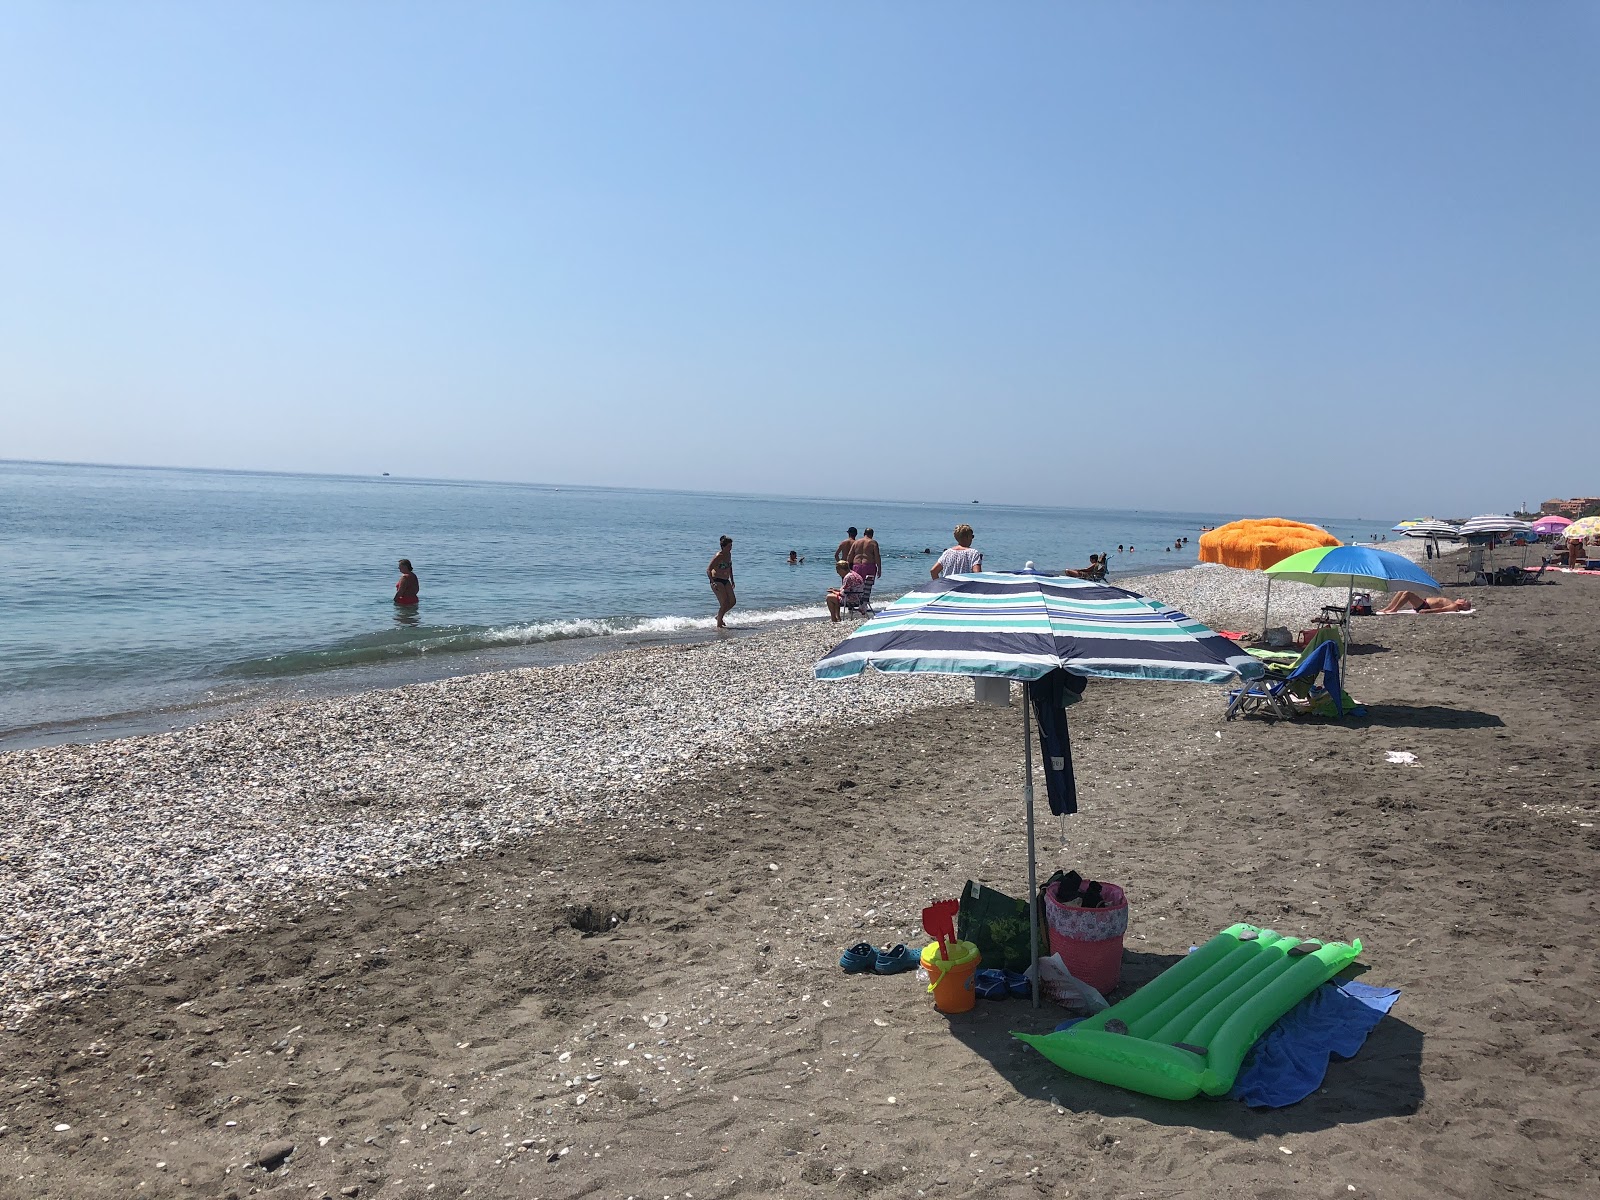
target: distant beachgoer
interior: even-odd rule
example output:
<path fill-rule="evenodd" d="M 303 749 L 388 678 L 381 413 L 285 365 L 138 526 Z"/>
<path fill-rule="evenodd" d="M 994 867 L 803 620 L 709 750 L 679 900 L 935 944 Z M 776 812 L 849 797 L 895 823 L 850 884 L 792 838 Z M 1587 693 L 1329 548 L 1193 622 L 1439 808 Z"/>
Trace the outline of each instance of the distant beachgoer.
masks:
<path fill-rule="evenodd" d="M 983 552 L 972 549 L 975 533 L 970 525 L 964 523 L 956 526 L 952 533 L 957 544 L 945 550 L 930 571 L 930 578 L 937 579 L 944 575 L 982 572 Z"/>
<path fill-rule="evenodd" d="M 805 561 L 803 556 L 797 556 L 796 550 L 790 550 L 788 556 L 787 563 L 792 566 L 801 564 Z"/>
<path fill-rule="evenodd" d="M 720 538 L 720 549 L 709 562 L 706 573 L 712 590 L 719 604 L 716 620 L 717 628 L 726 628 L 724 617 L 736 604 L 731 552 L 733 541 L 731 537 L 724 535 Z"/>
<path fill-rule="evenodd" d="M 868 593 L 867 581 L 852 567 L 842 577 L 841 586 L 837 589 L 830 589 L 826 596 L 826 602 L 832 622 L 841 621 L 841 611 L 845 609 L 859 608 Z"/>
<path fill-rule="evenodd" d="M 404 606 L 416 606 L 419 601 L 419 580 L 409 559 L 401 558 L 398 562 L 398 567 L 402 574 L 396 585 L 394 604 Z"/>
<path fill-rule="evenodd" d="M 1123 544 L 1119 544 L 1117 548 L 1119 553 L 1124 552 L 1124 548 Z"/>
<path fill-rule="evenodd" d="M 1443 613 L 1463 611 L 1471 611 L 1473 607 L 1472 602 L 1466 599 L 1449 600 L 1441 596 L 1424 596 L 1411 591 L 1401 591 L 1394 594 L 1389 603 L 1380 612 L 1391 615 L 1410 607 L 1419 613 Z"/>
<path fill-rule="evenodd" d="M 873 528 L 869 527 L 864 530 L 863 536 L 853 544 L 851 554 L 852 569 L 866 580 L 873 580 L 881 576 L 882 570 L 881 550 L 875 539 Z"/>
<path fill-rule="evenodd" d="M 847 537 L 838 544 L 834 557 L 836 563 L 842 560 L 847 563 L 852 562 L 852 550 L 858 535 L 857 527 L 849 527 L 847 531 Z"/>
<path fill-rule="evenodd" d="M 924 552 L 923 550 L 924 555 L 931 555 L 932 553 L 931 548 L 925 547 Z"/>
<path fill-rule="evenodd" d="M 1434 550 L 1433 543 L 1430 541 L 1425 543 L 1425 547 L 1426 559 L 1431 560 L 1434 556 Z"/>

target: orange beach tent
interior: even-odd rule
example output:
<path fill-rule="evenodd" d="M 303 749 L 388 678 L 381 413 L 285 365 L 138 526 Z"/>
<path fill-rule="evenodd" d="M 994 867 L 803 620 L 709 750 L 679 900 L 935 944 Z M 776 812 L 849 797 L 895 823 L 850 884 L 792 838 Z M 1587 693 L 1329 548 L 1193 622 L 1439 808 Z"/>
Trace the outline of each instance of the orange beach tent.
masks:
<path fill-rule="evenodd" d="M 1303 550 L 1341 545 L 1340 541 L 1318 526 L 1277 518 L 1234 521 L 1203 534 L 1199 541 L 1199 561 L 1246 569 L 1263 570 Z"/>
<path fill-rule="evenodd" d="M 1334 547 L 1342 543 L 1318 526 L 1277 518 L 1234 521 L 1203 534 L 1199 542 L 1199 560 L 1237 568 L 1263 570 L 1299 552 L 1320 547 Z M 1268 576 L 1266 602 L 1263 617 L 1263 630 L 1265 630 L 1270 607 L 1271 576 Z"/>

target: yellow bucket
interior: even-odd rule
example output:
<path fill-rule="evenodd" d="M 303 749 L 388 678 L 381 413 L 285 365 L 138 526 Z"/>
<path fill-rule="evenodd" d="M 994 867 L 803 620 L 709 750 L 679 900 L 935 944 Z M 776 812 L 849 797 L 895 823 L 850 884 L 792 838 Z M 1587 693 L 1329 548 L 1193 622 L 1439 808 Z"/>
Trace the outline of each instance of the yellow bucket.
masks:
<path fill-rule="evenodd" d="M 981 961 L 981 955 L 975 943 L 959 941 L 948 942 L 949 954 L 940 956 L 938 942 L 934 941 L 924 948 L 920 961 L 930 980 L 928 991 L 933 994 L 935 1007 L 941 1013 L 954 1014 L 970 1011 L 976 1005 L 975 974 Z"/>

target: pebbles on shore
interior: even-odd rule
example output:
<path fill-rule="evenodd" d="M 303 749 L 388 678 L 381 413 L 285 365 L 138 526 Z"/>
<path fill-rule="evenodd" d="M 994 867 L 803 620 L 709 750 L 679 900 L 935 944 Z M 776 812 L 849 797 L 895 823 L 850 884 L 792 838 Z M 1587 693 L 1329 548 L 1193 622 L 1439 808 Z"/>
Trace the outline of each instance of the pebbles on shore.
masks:
<path fill-rule="evenodd" d="M 706 777 L 708 814 L 726 799 L 712 781 L 718 768 L 755 758 L 778 734 L 839 722 L 870 723 L 971 695 L 967 680 L 868 674 L 858 681 L 824 684 L 811 678 L 811 665 L 847 632 L 843 626 L 804 623 L 726 642 L 631 651 L 579 664 L 478 675 L 253 712 L 161 735 L 18 751 L 0 757 L 0 1020 L 12 1025 L 41 1004 L 102 983 L 129 965 L 245 923 L 261 906 L 293 897 L 311 904 L 361 885 L 361 881 L 455 858 L 559 822 L 651 816 L 650 797 L 670 780 Z"/>

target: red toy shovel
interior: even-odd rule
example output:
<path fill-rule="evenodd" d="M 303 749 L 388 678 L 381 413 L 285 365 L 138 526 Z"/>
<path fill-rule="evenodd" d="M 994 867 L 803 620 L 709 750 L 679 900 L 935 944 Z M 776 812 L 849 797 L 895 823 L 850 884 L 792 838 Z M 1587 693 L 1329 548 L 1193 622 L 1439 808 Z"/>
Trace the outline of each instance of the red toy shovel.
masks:
<path fill-rule="evenodd" d="M 949 957 L 948 943 L 956 940 L 955 919 L 959 909 L 959 901 L 954 899 L 937 902 L 922 910 L 922 926 L 925 932 L 939 941 L 941 956 Z"/>

